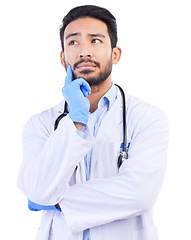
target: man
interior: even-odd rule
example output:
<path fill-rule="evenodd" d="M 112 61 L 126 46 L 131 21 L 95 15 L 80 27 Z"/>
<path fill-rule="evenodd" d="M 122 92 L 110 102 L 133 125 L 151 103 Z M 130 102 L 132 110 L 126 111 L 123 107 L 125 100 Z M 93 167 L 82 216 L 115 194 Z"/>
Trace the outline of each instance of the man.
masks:
<path fill-rule="evenodd" d="M 139 240 L 157 240 L 157 234 L 152 217 L 152 208 L 156 200 L 162 184 L 165 172 L 168 140 L 168 124 L 165 116 L 160 109 L 133 97 L 126 95 L 126 115 L 128 139 L 128 158 L 118 167 L 118 157 L 120 153 L 120 146 L 123 141 L 123 99 L 118 87 L 113 84 L 111 79 L 112 65 L 120 62 L 121 50 L 117 45 L 117 31 L 115 18 L 108 10 L 95 6 L 88 5 L 72 9 L 63 20 L 63 25 L 60 32 L 62 47 L 61 62 L 67 71 L 63 93 L 64 100 L 54 108 L 31 117 L 23 130 L 23 162 L 20 169 L 18 180 L 18 185 L 29 200 L 29 209 L 34 210 L 43 210 L 42 219 L 37 236 L 39 240 L 126 240 L 134 239 Z M 56 121 L 62 112 L 64 107 L 70 113 L 66 115 Z M 55 120 L 57 124 L 54 130 Z"/>

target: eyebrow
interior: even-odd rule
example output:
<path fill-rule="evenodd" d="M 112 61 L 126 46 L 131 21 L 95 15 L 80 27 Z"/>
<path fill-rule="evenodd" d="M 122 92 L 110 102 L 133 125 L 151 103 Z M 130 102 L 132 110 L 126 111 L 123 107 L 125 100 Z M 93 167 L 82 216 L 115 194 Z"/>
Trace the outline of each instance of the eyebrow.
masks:
<path fill-rule="evenodd" d="M 72 33 L 67 35 L 65 39 L 66 40 L 71 37 L 76 36 L 80 36 L 81 34 L 77 32 L 76 33 Z M 104 38 L 106 37 L 102 34 L 88 34 L 88 36 L 93 37 L 97 37 Z"/>
<path fill-rule="evenodd" d="M 72 34 L 68 34 L 65 39 L 67 40 L 69 38 L 75 36 L 80 35 L 80 33 L 70 33 Z"/>
<path fill-rule="evenodd" d="M 87 34 L 91 37 L 96 37 L 105 38 L 105 36 L 101 34 Z"/>

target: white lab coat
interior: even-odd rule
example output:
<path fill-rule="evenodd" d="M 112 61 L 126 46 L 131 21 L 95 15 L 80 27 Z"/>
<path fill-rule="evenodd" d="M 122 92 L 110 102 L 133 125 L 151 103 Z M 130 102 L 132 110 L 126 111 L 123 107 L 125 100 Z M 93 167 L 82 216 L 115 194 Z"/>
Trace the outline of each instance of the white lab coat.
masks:
<path fill-rule="evenodd" d="M 128 134 L 130 142 L 129 159 L 118 169 L 117 164 L 122 138 L 122 98 L 120 92 L 118 91 L 116 100 L 104 117 L 96 138 L 94 139 L 87 126 L 84 139 L 77 134 L 75 126 L 69 116 L 64 117 L 60 122 L 58 128 L 54 132 L 54 122 L 63 110 L 64 101 L 55 107 L 32 117 L 25 126 L 23 133 L 23 162 L 20 169 L 18 179 L 18 186 L 29 199 L 39 204 L 50 205 L 60 204 L 62 212 L 55 210 L 43 211 L 41 221 L 36 240 L 82 240 L 83 230 L 91 228 L 91 240 L 157 240 L 157 231 L 154 225 L 152 215 L 152 208 L 158 196 L 164 177 L 166 165 L 168 138 L 168 124 L 165 115 L 160 109 L 133 97 L 126 95 L 127 109 L 127 120 Z M 91 176 L 90 181 L 85 182 L 85 175 L 84 156 L 90 151 L 93 146 L 92 157 Z"/>

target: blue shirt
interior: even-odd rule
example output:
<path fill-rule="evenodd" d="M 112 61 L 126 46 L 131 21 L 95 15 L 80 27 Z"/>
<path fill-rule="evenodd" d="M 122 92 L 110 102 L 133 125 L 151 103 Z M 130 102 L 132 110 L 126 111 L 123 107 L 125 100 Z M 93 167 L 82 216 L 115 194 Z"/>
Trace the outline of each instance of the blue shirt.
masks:
<path fill-rule="evenodd" d="M 106 113 L 110 108 L 116 99 L 117 97 L 117 93 L 116 86 L 112 85 L 112 86 L 100 100 L 98 104 L 98 107 L 95 112 L 92 113 L 89 118 L 88 124 L 87 124 L 94 137 L 96 137 L 100 126 L 103 119 Z M 92 150 L 85 156 L 86 172 L 86 179 L 87 181 L 90 180 L 91 168 Z M 88 229 L 87 228 L 84 232 L 83 236 L 83 240 L 91 240 L 90 234 L 90 230 Z"/>

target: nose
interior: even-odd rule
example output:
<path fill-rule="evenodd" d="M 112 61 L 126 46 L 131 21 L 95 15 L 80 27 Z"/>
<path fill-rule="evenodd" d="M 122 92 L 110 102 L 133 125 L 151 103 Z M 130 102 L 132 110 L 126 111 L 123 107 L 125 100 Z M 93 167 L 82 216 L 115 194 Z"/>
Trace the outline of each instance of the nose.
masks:
<path fill-rule="evenodd" d="M 80 54 L 80 57 L 81 59 L 86 58 L 91 58 L 91 54 Z"/>
<path fill-rule="evenodd" d="M 79 54 L 80 59 L 89 58 L 93 57 L 92 56 L 91 50 L 90 50 L 86 44 L 83 44 L 81 47 Z"/>

